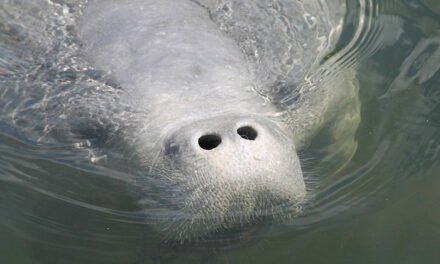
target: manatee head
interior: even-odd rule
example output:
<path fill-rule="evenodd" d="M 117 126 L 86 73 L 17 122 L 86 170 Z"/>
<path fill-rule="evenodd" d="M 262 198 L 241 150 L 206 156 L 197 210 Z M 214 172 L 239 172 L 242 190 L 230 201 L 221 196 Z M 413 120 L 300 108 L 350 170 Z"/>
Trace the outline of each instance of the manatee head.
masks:
<path fill-rule="evenodd" d="M 214 232 L 245 227 L 252 225 L 265 219 L 285 219 L 294 216 L 304 198 L 306 191 L 299 159 L 291 138 L 279 123 L 264 117 L 254 116 L 226 115 L 206 118 L 177 125 L 163 133 L 152 171 L 157 177 L 156 188 L 160 189 L 161 216 L 159 221 L 159 227 L 170 239 L 187 240 L 198 238 Z"/>
<path fill-rule="evenodd" d="M 252 71 L 253 67 L 243 53 L 242 45 L 213 20 L 209 11 L 194 1 L 165 1 L 134 1 L 122 4 L 117 1 L 96 1 L 85 10 L 79 31 L 88 60 L 93 66 L 110 74 L 120 86 L 123 92 L 119 99 L 130 109 L 134 109 L 133 114 L 116 122 L 117 114 L 112 114 L 111 119 L 121 127 L 133 127 L 123 131 L 124 140 L 133 147 L 141 162 L 145 166 L 143 178 L 139 185 L 144 188 L 145 211 L 154 226 L 171 239 L 183 241 L 204 237 L 214 232 L 240 228 L 268 218 L 289 218 L 294 215 L 305 195 L 305 186 L 294 140 L 296 131 L 276 117 L 280 110 L 260 95 L 256 88 L 260 84 Z M 139 128 L 131 123 L 141 124 Z"/>

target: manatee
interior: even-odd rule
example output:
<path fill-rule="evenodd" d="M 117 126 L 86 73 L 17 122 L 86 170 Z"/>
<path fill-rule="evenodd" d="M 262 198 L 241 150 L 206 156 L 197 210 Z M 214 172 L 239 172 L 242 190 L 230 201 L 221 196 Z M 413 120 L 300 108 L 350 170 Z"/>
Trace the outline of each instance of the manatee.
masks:
<path fill-rule="evenodd" d="M 86 77 L 92 70 L 102 72 L 105 78 L 89 78 L 89 82 L 109 81 L 88 93 L 82 93 L 78 84 L 66 92 L 60 82 L 53 84 L 43 92 L 45 98 L 30 108 L 35 112 L 44 112 L 46 123 L 43 127 L 34 125 L 54 138 L 73 141 L 90 137 L 102 130 L 121 139 L 143 169 L 143 179 L 137 183 L 144 191 L 145 198 L 141 202 L 151 225 L 168 239 L 184 241 L 200 238 L 216 232 L 246 227 L 267 219 L 292 219 L 301 212 L 301 206 L 307 198 L 307 186 L 298 152 L 306 147 L 323 127 L 327 128 L 338 147 L 331 151 L 342 153 L 348 161 L 356 146 L 353 136 L 359 120 L 359 102 L 357 98 L 357 87 L 353 71 L 329 74 L 323 58 L 333 49 L 341 30 L 344 6 L 340 0 L 335 8 L 318 1 L 278 1 L 271 6 L 265 1 L 253 1 L 96 0 L 84 3 L 72 20 L 73 27 L 68 27 L 79 44 L 72 58 L 87 64 Z M 82 70 L 77 68 L 62 72 L 76 76 Z M 258 11 L 263 6 L 276 13 Z M 50 104 L 56 98 L 57 104 Z"/>

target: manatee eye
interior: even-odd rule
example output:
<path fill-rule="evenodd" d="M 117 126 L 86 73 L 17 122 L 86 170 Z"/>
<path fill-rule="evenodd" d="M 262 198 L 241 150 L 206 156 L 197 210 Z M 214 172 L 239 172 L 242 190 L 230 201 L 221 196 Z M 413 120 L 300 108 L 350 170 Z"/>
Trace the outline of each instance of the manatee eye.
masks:
<path fill-rule="evenodd" d="M 168 155 L 175 155 L 179 153 L 180 148 L 178 144 L 174 143 L 170 143 L 166 145 L 165 150 L 165 154 Z"/>
<path fill-rule="evenodd" d="M 238 136 L 239 134 L 243 139 L 250 140 L 255 140 L 258 134 L 256 130 L 253 127 L 249 126 L 244 126 L 237 129 Z"/>
<path fill-rule="evenodd" d="M 206 150 L 210 150 L 215 148 L 220 145 L 222 141 L 220 136 L 216 135 L 204 135 L 198 139 L 198 143 L 201 148 Z"/>

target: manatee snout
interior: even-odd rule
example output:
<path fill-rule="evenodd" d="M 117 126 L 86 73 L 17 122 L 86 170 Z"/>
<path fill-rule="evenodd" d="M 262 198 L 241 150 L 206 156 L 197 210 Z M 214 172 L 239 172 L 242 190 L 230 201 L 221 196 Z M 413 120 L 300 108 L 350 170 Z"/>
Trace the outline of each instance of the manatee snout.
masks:
<path fill-rule="evenodd" d="M 183 239 L 205 235 L 213 231 L 249 224 L 252 220 L 275 216 L 286 217 L 291 216 L 305 196 L 305 186 L 298 156 L 292 142 L 277 123 L 260 117 L 226 116 L 220 116 L 190 122 L 174 128 L 163 140 L 163 150 L 165 162 L 169 170 L 166 177 L 168 183 L 174 187 L 173 195 L 169 201 L 170 204 L 178 205 L 171 222 L 167 224 L 171 233 L 178 232 Z"/>

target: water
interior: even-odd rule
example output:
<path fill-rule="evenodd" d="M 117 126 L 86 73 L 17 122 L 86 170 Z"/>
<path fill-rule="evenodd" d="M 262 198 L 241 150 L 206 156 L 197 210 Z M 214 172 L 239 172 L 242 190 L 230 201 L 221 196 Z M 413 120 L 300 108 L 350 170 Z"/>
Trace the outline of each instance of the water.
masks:
<path fill-rule="evenodd" d="M 0 263 L 148 263 L 163 262 L 270 263 L 438 263 L 440 258 L 440 140 L 440 4 L 436 0 L 403 1 L 392 0 L 386 1 L 360 0 L 347 2 L 348 12 L 340 41 L 329 60 L 335 60 L 333 65 L 341 70 L 357 66 L 357 77 L 360 83 L 361 123 L 356 135 L 358 146 L 355 155 L 347 165 L 336 173 L 329 173 L 332 166 L 321 153 L 329 143 L 325 135 L 319 135 L 303 155 L 322 161 L 313 171 L 315 184 L 314 197 L 307 205 L 303 214 L 291 222 L 271 225 L 237 243 L 221 243 L 222 237 L 193 245 L 163 245 L 145 223 L 136 203 L 142 194 L 134 187 L 129 174 L 130 163 L 120 158 L 118 164 L 92 163 L 89 157 L 101 157 L 104 153 L 89 153 L 86 148 L 73 148 L 68 144 L 55 144 L 29 137 L 24 127 L 31 127 L 33 120 L 20 120 L 13 126 L 3 118 L 8 109 L 13 109 L 18 105 L 32 105 L 32 98 L 38 98 L 24 92 L 1 107 L 0 124 Z M 3 33 L 0 42 L 0 79 L 3 91 L 6 84 L 12 84 L 10 72 L 22 73 L 19 69 L 28 69 L 32 56 L 24 50 L 22 57 L 11 56 L 18 47 L 10 47 Z M 0 30 L 11 33 L 10 38 L 20 38 L 22 29 L 18 26 L 13 30 L 5 29 L 0 22 Z M 47 73 L 38 80 L 54 76 Z M 7 13 L 3 12 L 0 17 L 2 22 Z M 73 50 L 71 46 L 58 49 Z M 17 74 L 14 78 L 29 76 Z M 53 5 L 64 4 L 58 0 Z M 35 30 L 39 30 L 37 20 Z"/>

